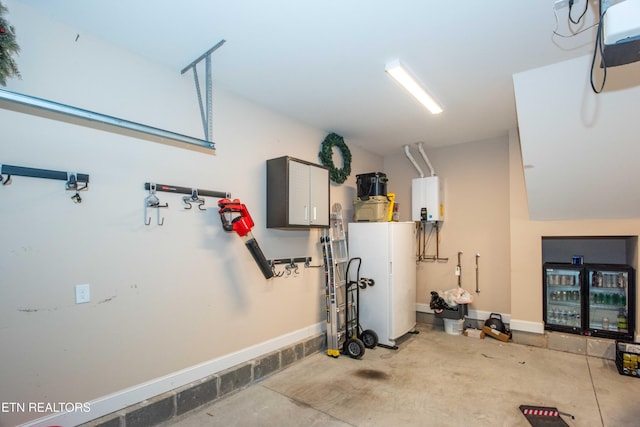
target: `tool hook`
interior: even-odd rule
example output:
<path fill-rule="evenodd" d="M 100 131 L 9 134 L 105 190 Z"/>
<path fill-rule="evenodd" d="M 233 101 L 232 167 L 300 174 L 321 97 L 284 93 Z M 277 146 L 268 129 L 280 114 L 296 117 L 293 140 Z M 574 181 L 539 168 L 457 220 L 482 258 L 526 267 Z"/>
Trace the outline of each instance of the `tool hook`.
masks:
<path fill-rule="evenodd" d="M 200 198 L 197 201 L 198 205 L 198 209 L 202 211 L 206 211 L 207 209 L 203 207 L 205 203 L 205 200 Z"/>
<path fill-rule="evenodd" d="M 192 207 L 192 203 L 197 203 L 198 205 L 198 209 L 202 211 L 204 211 L 207 209 L 203 207 L 205 203 L 205 200 L 199 197 L 197 189 L 192 189 L 192 192 L 190 196 L 187 196 L 183 197 L 183 202 L 188 206 L 184 208 L 187 209 L 191 209 Z"/>
<path fill-rule="evenodd" d="M 191 197 L 189 196 L 185 196 L 183 197 L 182 198 L 183 202 L 185 205 L 184 209 L 188 210 L 192 208 L 192 204 L 190 203 Z"/>
<path fill-rule="evenodd" d="M 295 261 L 294 259 L 291 259 L 289 267 L 295 275 L 298 275 L 299 273 L 299 269 L 298 265 Z"/>
<path fill-rule="evenodd" d="M 197 189 L 193 189 L 191 197 L 193 202 L 198 203 L 198 209 L 202 211 L 206 210 L 207 209 L 203 207 L 205 203 L 205 200 L 199 197 Z"/>
<path fill-rule="evenodd" d="M 269 260 L 268 263 L 274 275 L 274 277 L 282 277 L 284 274 L 284 272 L 277 272 L 276 269 L 276 264 L 272 261 L 274 260 Z"/>
<path fill-rule="evenodd" d="M 145 200 L 145 225 L 151 225 L 151 217 L 147 213 L 147 208 L 155 208 L 157 215 L 157 224 L 161 227 L 164 223 L 164 217 L 161 218 L 159 208 L 164 208 L 168 207 L 168 203 L 161 204 L 156 194 L 156 188 L 155 184 L 151 183 L 149 190 L 149 196 Z"/>

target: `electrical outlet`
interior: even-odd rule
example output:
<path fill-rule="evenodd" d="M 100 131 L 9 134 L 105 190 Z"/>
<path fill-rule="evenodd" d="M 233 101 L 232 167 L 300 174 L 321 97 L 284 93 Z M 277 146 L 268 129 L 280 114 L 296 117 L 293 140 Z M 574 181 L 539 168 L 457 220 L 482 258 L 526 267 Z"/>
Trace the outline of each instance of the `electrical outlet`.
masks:
<path fill-rule="evenodd" d="M 90 285 L 88 284 L 81 284 L 75 286 L 75 294 L 76 304 L 88 303 L 90 300 Z"/>
<path fill-rule="evenodd" d="M 556 0 L 554 4 L 554 8 L 557 10 L 568 7 L 569 5 L 569 0 Z"/>

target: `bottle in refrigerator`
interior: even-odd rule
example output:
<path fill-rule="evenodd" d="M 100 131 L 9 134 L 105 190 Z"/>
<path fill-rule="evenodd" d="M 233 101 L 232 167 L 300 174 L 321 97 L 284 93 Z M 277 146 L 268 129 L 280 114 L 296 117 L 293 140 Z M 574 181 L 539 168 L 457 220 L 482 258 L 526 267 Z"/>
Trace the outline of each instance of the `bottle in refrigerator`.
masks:
<path fill-rule="evenodd" d="M 581 287 L 583 270 L 581 266 L 550 265 L 546 265 L 544 272 L 545 284 L 544 288 L 545 300 L 545 312 L 544 321 L 548 328 L 577 333 L 581 329 L 582 317 L 582 301 L 581 303 L 582 289 Z"/>
<path fill-rule="evenodd" d="M 630 313 L 635 313 L 635 286 L 634 282 L 635 272 L 633 268 L 627 265 L 609 264 L 589 265 L 585 265 L 587 283 L 584 283 L 593 299 L 586 306 L 584 313 L 588 316 L 583 333 L 587 335 L 624 340 L 633 339 L 635 326 L 635 322 L 631 321 Z"/>
<path fill-rule="evenodd" d="M 618 315 L 617 321 L 617 325 L 618 331 L 622 332 L 626 332 L 628 328 L 627 321 L 627 317 L 624 308 L 621 308 Z"/>
<path fill-rule="evenodd" d="M 566 263 L 545 263 L 543 270 L 543 319 L 545 329 L 584 335 L 623 340 L 633 340 L 636 328 L 635 321 L 636 306 L 635 301 L 635 271 L 630 265 L 612 264 L 592 264 L 574 265 Z"/>

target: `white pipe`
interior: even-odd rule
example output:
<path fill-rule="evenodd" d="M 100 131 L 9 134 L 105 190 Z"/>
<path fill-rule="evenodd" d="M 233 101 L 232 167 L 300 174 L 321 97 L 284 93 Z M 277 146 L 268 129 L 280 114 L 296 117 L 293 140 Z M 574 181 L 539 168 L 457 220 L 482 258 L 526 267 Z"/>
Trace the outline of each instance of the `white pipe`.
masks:
<path fill-rule="evenodd" d="M 421 178 L 425 177 L 423 172 L 411 154 L 409 150 L 409 146 L 408 145 L 404 145 L 404 150 L 406 155 L 418 172 Z"/>
<path fill-rule="evenodd" d="M 418 144 L 418 150 L 422 156 L 425 162 L 430 170 L 431 174 L 431 176 L 436 176 L 434 169 L 431 164 L 423 148 L 423 143 L 418 141 L 417 146 Z"/>

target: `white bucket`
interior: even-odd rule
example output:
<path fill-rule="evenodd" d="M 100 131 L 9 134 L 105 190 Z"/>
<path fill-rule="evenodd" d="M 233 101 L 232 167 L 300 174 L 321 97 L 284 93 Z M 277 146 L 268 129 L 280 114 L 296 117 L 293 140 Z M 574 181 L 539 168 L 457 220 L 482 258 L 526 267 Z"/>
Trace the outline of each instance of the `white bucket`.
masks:
<path fill-rule="evenodd" d="M 444 328 L 446 333 L 454 335 L 461 335 L 463 332 L 464 319 L 450 319 L 444 318 Z"/>

